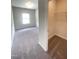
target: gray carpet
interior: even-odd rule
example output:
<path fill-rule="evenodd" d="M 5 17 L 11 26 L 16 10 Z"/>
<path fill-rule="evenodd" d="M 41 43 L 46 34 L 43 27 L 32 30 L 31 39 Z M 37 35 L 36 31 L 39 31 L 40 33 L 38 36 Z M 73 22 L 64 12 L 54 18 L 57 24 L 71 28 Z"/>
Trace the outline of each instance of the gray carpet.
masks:
<path fill-rule="evenodd" d="M 11 54 L 11 59 L 50 59 L 50 58 L 40 46 L 38 43 L 38 29 L 36 28 L 28 28 L 30 29 L 26 29 L 20 30 L 15 33 L 15 37 L 12 45 Z"/>

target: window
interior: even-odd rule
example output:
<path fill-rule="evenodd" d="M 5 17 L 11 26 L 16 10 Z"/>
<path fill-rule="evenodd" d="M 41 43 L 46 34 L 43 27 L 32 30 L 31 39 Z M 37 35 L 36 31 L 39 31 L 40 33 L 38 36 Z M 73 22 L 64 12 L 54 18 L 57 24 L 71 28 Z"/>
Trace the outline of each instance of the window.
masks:
<path fill-rule="evenodd" d="M 30 14 L 28 13 L 23 13 L 22 15 L 23 21 L 22 19 L 22 24 L 30 24 Z"/>

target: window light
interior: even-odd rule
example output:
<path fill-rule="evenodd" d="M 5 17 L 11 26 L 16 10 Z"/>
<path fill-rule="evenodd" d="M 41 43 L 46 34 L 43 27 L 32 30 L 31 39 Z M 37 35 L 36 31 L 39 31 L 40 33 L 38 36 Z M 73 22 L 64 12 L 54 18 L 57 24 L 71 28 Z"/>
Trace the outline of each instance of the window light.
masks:
<path fill-rule="evenodd" d="M 22 18 L 22 24 L 30 24 L 30 17 L 29 13 L 23 13 L 22 16 L 23 20 Z"/>

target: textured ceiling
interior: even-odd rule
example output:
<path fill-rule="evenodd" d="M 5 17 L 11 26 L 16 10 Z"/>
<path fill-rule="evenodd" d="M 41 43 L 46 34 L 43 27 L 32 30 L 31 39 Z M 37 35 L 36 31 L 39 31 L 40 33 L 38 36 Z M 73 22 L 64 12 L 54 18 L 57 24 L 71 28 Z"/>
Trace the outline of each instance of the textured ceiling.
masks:
<path fill-rule="evenodd" d="M 31 1 L 34 4 L 34 7 L 33 8 L 30 8 L 30 9 L 37 9 L 38 6 L 38 0 L 12 0 L 12 6 L 15 6 L 15 7 L 27 8 L 25 4 L 29 1 Z M 29 8 L 28 9 L 29 9 Z"/>

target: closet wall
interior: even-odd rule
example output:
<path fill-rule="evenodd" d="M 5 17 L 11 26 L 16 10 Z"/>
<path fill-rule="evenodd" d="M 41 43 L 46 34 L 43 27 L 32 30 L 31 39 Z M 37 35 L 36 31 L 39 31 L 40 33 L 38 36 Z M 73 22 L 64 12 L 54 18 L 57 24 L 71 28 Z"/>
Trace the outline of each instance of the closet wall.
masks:
<path fill-rule="evenodd" d="M 56 0 L 56 4 L 55 17 L 55 23 L 56 27 L 55 30 L 55 34 L 62 38 L 67 39 L 67 1 L 65 0 Z"/>
<path fill-rule="evenodd" d="M 56 2 L 55 0 L 49 0 L 48 3 L 48 37 L 50 38 L 55 35 L 55 14 L 54 16 L 55 12 Z"/>
<path fill-rule="evenodd" d="M 49 0 L 48 4 L 49 2 L 48 7 L 48 34 L 49 40 L 52 36 L 56 35 L 62 38 L 67 39 L 67 1 L 65 0 Z"/>

